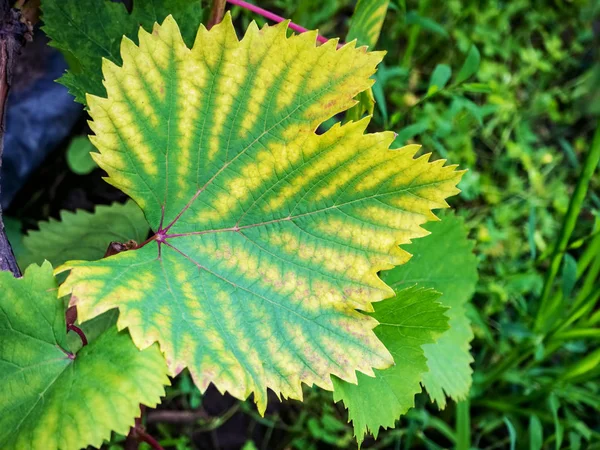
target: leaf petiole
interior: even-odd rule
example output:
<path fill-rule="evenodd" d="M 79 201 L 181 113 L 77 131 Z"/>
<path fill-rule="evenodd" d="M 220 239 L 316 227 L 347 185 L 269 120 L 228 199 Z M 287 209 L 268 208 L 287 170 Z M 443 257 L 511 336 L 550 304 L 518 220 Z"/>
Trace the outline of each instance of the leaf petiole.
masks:
<path fill-rule="evenodd" d="M 67 331 L 72 331 L 76 333 L 80 337 L 83 346 L 86 346 L 88 343 L 86 336 L 82 329 L 77 326 L 73 324 L 67 324 Z"/>
<path fill-rule="evenodd" d="M 227 2 L 233 5 L 239 6 L 262 16 L 270 20 L 280 23 L 288 19 L 286 19 L 271 12 L 255 5 L 249 3 L 242 0 L 227 0 Z M 290 21 L 288 26 L 291 29 L 300 33 L 303 33 L 308 31 L 307 29 L 295 23 Z M 326 43 L 328 40 L 325 36 L 318 35 L 316 40 L 322 43 Z"/>

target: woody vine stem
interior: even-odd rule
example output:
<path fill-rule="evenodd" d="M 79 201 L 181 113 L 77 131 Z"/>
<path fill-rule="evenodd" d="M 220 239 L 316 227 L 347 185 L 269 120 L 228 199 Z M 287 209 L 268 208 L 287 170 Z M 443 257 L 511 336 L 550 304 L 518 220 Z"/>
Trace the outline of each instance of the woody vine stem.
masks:
<path fill-rule="evenodd" d="M 11 7 L 9 0 L 0 0 L 0 170 L 2 166 L 2 158 L 5 128 L 5 113 L 7 100 L 12 80 L 12 73 L 15 60 L 26 41 L 32 38 L 31 24 L 23 18 L 20 11 Z M 2 210 L 0 204 L 0 270 L 9 271 L 16 277 L 20 277 L 21 273 L 13 253 L 12 248 L 6 236 L 2 219 Z"/>

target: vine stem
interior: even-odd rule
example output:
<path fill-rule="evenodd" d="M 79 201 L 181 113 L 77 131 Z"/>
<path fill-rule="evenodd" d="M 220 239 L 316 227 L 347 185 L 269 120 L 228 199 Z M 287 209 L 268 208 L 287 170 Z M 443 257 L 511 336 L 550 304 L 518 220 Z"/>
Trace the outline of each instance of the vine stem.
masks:
<path fill-rule="evenodd" d="M 5 116 L 6 104 L 12 80 L 12 71 L 14 63 L 16 57 L 27 40 L 31 40 L 31 25 L 21 22 L 21 12 L 12 8 L 10 0 L 0 0 L 0 170 L 2 165 L 2 158 L 5 127 Z M 21 276 L 21 272 L 16 261 L 12 248 L 5 233 L 1 205 L 0 207 L 0 270 L 9 271 L 17 278 Z"/>
<path fill-rule="evenodd" d="M 164 450 L 160 443 L 145 430 L 142 423 L 142 418 L 146 412 L 146 407 L 140 403 L 140 416 L 135 419 L 135 424 L 131 428 L 124 444 L 125 450 L 137 450 L 139 442 L 145 442 L 151 446 L 155 450 Z"/>
<path fill-rule="evenodd" d="M 230 4 L 238 6 L 253 12 L 278 23 L 285 21 L 286 19 L 271 12 L 262 8 L 242 0 L 225 0 Z M 300 33 L 308 32 L 309 30 L 295 23 L 290 21 L 289 24 L 289 28 Z M 329 40 L 325 37 L 318 34 L 317 39 L 320 43 L 324 43 Z"/>
<path fill-rule="evenodd" d="M 139 440 L 145 442 L 150 445 L 153 449 L 158 450 L 164 450 L 164 449 L 157 440 L 140 427 L 136 427 L 135 430 L 135 434 Z"/>
<path fill-rule="evenodd" d="M 213 0 L 212 6 L 209 19 L 206 26 L 208 30 L 209 30 L 214 26 L 222 21 L 224 15 L 224 11 L 226 3 L 226 0 Z"/>

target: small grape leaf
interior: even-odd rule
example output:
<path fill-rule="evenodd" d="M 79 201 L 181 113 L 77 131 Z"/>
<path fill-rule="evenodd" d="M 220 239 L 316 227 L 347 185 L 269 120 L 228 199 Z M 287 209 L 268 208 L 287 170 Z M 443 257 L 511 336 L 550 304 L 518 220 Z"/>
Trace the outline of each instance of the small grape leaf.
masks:
<path fill-rule="evenodd" d="M 95 260 L 103 257 L 109 244 L 113 241 L 124 242 L 131 240 L 141 243 L 145 240 L 149 230 L 148 225 L 140 208 L 133 201 L 129 201 L 124 204 L 115 203 L 109 206 L 98 205 L 93 213 L 82 210 L 74 212 L 62 211 L 60 220 L 51 219 L 47 222 L 39 222 L 39 231 L 31 231 L 23 240 L 23 245 L 28 251 L 27 255 L 20 260 L 28 264 L 35 263 L 40 264 L 45 260 L 51 261 L 52 265 L 57 266 L 71 259 Z"/>
<path fill-rule="evenodd" d="M 150 31 L 155 22 L 164 20 L 170 13 L 176 18 L 182 29 L 185 42 L 189 44 L 193 42 L 197 28 L 202 21 L 203 13 L 201 0 L 135 0 L 132 14 L 128 13 L 123 3 L 106 0 L 43 0 L 41 4 L 44 24 L 43 30 L 51 39 L 50 44 L 63 52 L 69 62 L 69 70 L 59 81 L 69 89 L 79 103 L 85 104 L 85 94 L 106 95 L 106 91 L 102 83 L 101 63 L 103 58 L 121 64 L 119 49 L 122 36 L 135 37 L 140 25 Z"/>
<path fill-rule="evenodd" d="M 131 196 L 139 204 L 156 235 L 146 246 L 92 263 L 72 260 L 56 270 L 71 272 L 60 291 L 62 296 L 72 291 L 83 321 L 118 306 L 120 328 L 128 327 L 135 343 L 142 349 L 158 340 L 173 374 L 187 366 L 196 384 L 204 391 L 210 382 L 242 399 L 253 393 L 260 412 L 266 410 L 267 387 L 286 397 L 302 398 L 301 382 L 332 390 L 331 374 L 355 383 L 357 370 L 367 374 L 392 364 L 392 357 L 372 331 L 377 321 L 355 310 L 372 311 L 371 303 L 393 296 L 393 290 L 380 281 L 377 272 L 405 262 L 410 256 L 397 246 L 427 233 L 419 226 L 435 217 L 430 209 L 448 207 L 444 199 L 458 192 L 456 185 L 463 173 L 441 161 L 428 162 L 429 155 L 413 159 L 418 145 L 389 151 L 394 133 L 364 134 L 368 119 L 335 126 L 320 136 L 314 132 L 321 123 L 357 103 L 352 98 L 372 85 L 370 78 L 383 55 L 349 44 L 336 51 L 337 40 L 315 47 L 316 31 L 286 38 L 287 24 L 259 29 L 254 22 L 239 42 L 228 13 L 222 23 L 207 31 L 202 25 L 192 49 L 186 48 L 174 19 L 169 17 L 150 34 L 140 29 L 139 47 L 125 37 L 122 45 L 123 67 L 104 61 L 104 73 L 108 99 L 88 96 L 94 143 L 101 152 L 93 157 L 109 175 L 107 181 Z"/>
<path fill-rule="evenodd" d="M 421 391 L 421 383 L 423 375 L 427 370 L 427 362 L 422 346 L 434 343 L 442 333 L 448 329 L 448 318 L 443 314 L 448 310 L 437 302 L 441 294 L 432 289 L 426 289 L 414 286 L 398 292 L 394 298 L 375 304 L 375 312 L 370 315 L 380 323 L 375 329 L 375 333 L 394 357 L 395 365 L 383 370 L 375 370 L 375 377 L 358 374 L 358 384 L 353 384 L 334 378 L 334 401 L 343 401 L 348 410 L 349 419 L 353 422 L 355 435 L 360 446 L 366 433 L 370 432 L 377 438 L 380 427 L 393 427 L 396 420 L 414 406 L 414 396 Z"/>
<path fill-rule="evenodd" d="M 432 234 L 405 247 L 414 255 L 407 264 L 382 274 L 382 279 L 398 291 L 417 282 L 419 286 L 431 288 L 443 293 L 439 300 L 444 305 L 450 308 L 447 313 L 449 319 L 450 328 L 436 343 L 423 346 L 429 369 L 423 378 L 423 383 L 432 400 L 442 409 L 446 406 L 446 394 L 456 401 L 466 398 L 470 389 L 472 370 L 470 365 L 473 360 L 470 351 L 470 341 L 474 338 L 470 323 L 465 312 L 465 304 L 473 295 L 477 281 L 477 260 L 473 253 L 473 242 L 468 239 L 463 219 L 451 214 L 445 214 L 440 222 L 433 222 L 425 226 Z"/>
<path fill-rule="evenodd" d="M 17 279 L 7 272 L 0 272 L 0 384 L 2 388 L 0 399 L 0 443 L 1 449 L 60 450 L 77 449 L 91 445 L 99 448 L 104 439 L 108 439 L 112 430 L 125 435 L 139 412 L 139 403 L 154 407 L 164 393 L 164 385 L 169 383 L 165 361 L 156 344 L 143 351 L 137 349 L 126 332 L 118 332 L 114 320 L 108 322 L 102 318 L 106 328 L 74 355 L 68 351 L 65 317 L 66 304 L 56 298 L 57 285 L 50 265 L 47 261 L 40 267 L 33 265 L 28 268 L 22 278 Z"/>

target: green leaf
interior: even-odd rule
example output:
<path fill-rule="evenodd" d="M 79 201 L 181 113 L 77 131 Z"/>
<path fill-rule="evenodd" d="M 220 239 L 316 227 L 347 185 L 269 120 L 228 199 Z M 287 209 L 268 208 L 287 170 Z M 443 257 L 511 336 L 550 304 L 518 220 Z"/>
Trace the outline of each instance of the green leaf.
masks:
<path fill-rule="evenodd" d="M 357 39 L 359 46 L 366 45 L 372 50 L 375 46 L 377 42 L 386 16 L 389 0 L 358 0 L 351 19 L 350 26 L 346 39 L 347 42 Z"/>
<path fill-rule="evenodd" d="M 127 38 L 122 41 L 123 68 L 106 61 L 103 69 L 109 99 L 88 96 L 94 143 L 101 153 L 94 158 L 109 175 L 108 182 L 123 190 L 140 205 L 155 234 L 145 246 L 92 263 L 73 260 L 56 271 L 72 270 L 60 293 L 74 292 L 80 317 L 85 320 L 114 307 L 120 308 L 119 326 L 128 327 L 136 344 L 142 348 L 158 340 L 173 374 L 187 367 L 201 391 L 211 383 L 241 399 L 253 394 L 261 412 L 266 408 L 267 388 L 286 397 L 302 398 L 301 382 L 332 389 L 331 374 L 355 382 L 357 370 L 372 375 L 372 368 L 388 368 L 393 358 L 372 331 L 378 322 L 356 310 L 372 311 L 372 303 L 394 295 L 376 273 L 407 261 L 409 255 L 397 246 L 426 233 L 419 225 L 435 218 L 430 209 L 446 207 L 445 198 L 458 192 L 455 187 L 462 174 L 442 161 L 428 162 L 429 155 L 414 160 L 417 145 L 389 151 L 394 133 L 364 134 L 368 119 L 335 126 L 319 136 L 314 132 L 322 122 L 354 105 L 354 96 L 372 86 L 371 76 L 382 56 L 348 44 L 337 51 L 335 40 L 315 47 L 316 31 L 286 38 L 286 23 L 260 29 L 253 23 L 239 42 L 228 13 L 223 22 L 208 31 L 201 26 L 193 49 L 186 48 L 174 20 L 170 17 L 151 34 L 140 30 L 140 48 Z"/>
<path fill-rule="evenodd" d="M 67 150 L 66 157 L 69 167 L 75 174 L 84 175 L 91 173 L 97 166 L 92 158 L 91 153 L 94 149 L 93 144 L 89 141 L 88 137 L 78 136 L 72 140 Z"/>
<path fill-rule="evenodd" d="M 467 57 L 456 78 L 455 83 L 459 84 L 468 79 L 472 76 L 478 71 L 481 57 L 478 48 L 473 44 L 470 48 L 468 52 Z"/>
<path fill-rule="evenodd" d="M 371 432 L 377 438 L 380 427 L 393 427 L 396 420 L 414 406 L 414 396 L 421 391 L 421 383 L 423 375 L 427 370 L 427 363 L 422 345 L 434 343 L 441 334 L 448 329 L 448 318 L 443 314 L 447 310 L 437 302 L 441 294 L 431 289 L 410 287 L 401 291 L 394 298 L 375 304 L 375 312 L 370 314 L 381 324 L 375 328 L 375 333 L 394 357 L 395 365 L 385 370 L 375 370 L 375 378 L 358 373 L 358 384 L 353 384 L 334 378 L 334 401 L 343 401 L 348 409 L 349 420 L 353 421 L 354 431 L 360 447 L 366 433 Z"/>
<path fill-rule="evenodd" d="M 424 346 L 425 354 L 428 362 L 429 372 L 424 375 L 424 385 L 430 396 L 441 409 L 445 407 L 446 401 L 444 393 L 455 400 L 462 400 L 466 397 L 470 388 L 472 371 L 470 364 L 473 360 L 469 351 L 473 335 L 469 321 L 465 313 L 465 305 L 474 293 L 477 280 L 477 261 L 472 252 L 474 243 L 468 240 L 463 220 L 451 214 L 443 216 L 442 221 L 431 223 L 425 227 L 432 234 L 405 247 L 413 256 L 409 262 L 390 271 L 382 273 L 382 279 L 396 290 L 403 289 L 416 283 L 420 286 L 434 289 L 443 293 L 440 302 L 451 309 L 446 313 L 450 319 L 450 329 L 434 344 Z"/>
<path fill-rule="evenodd" d="M 543 445 L 543 428 L 539 418 L 535 415 L 531 415 L 529 423 L 529 450 L 541 450 Z"/>
<path fill-rule="evenodd" d="M 504 416 L 503 420 L 508 430 L 509 436 L 510 446 L 510 450 L 515 450 L 517 441 L 517 434 L 514 426 L 510 420 L 509 421 L 508 417 Z"/>
<path fill-rule="evenodd" d="M 555 427 L 555 449 L 558 450 L 561 448 L 564 434 L 564 429 L 562 424 L 558 413 L 560 406 L 559 401 L 555 393 L 551 393 L 548 399 L 548 404 L 552 414 L 553 420 Z"/>
<path fill-rule="evenodd" d="M 428 130 L 430 125 L 428 120 L 420 120 L 419 122 L 409 125 L 399 131 L 396 137 L 396 142 L 400 145 L 404 145 L 408 140 L 413 138 L 418 135 Z"/>
<path fill-rule="evenodd" d="M 172 14 L 180 24 L 185 42 L 191 45 L 202 18 L 201 0 L 135 0 L 132 14 L 129 14 L 122 3 L 105 0 L 42 0 L 43 30 L 51 39 L 50 44 L 67 54 L 71 69 L 60 80 L 75 97 L 79 103 L 86 104 L 85 94 L 105 95 L 106 91 L 102 83 L 102 58 L 120 64 L 121 58 L 119 51 L 121 40 L 124 35 L 134 39 L 141 24 L 146 30 L 151 31 L 155 22 L 162 22 L 168 14 Z"/>
<path fill-rule="evenodd" d="M 492 90 L 489 85 L 482 83 L 464 83 L 460 86 L 466 91 L 476 93 L 490 93 L 493 91 Z"/>
<path fill-rule="evenodd" d="M 443 89 L 446 85 L 451 77 L 452 71 L 449 65 L 443 64 L 438 64 L 435 68 L 431 76 L 431 77 L 427 94 L 429 96 Z"/>
<path fill-rule="evenodd" d="M 199 27 L 202 22 L 203 16 L 202 0 L 134 0 L 134 7 L 132 12 L 132 16 L 136 23 L 144 27 L 147 31 L 151 31 L 156 23 L 162 23 L 164 19 L 170 15 L 176 20 L 180 29 L 183 40 L 187 46 L 192 46 Z M 136 29 L 130 38 L 134 38 L 137 34 L 138 30 Z"/>
<path fill-rule="evenodd" d="M 42 263 L 45 259 L 57 266 L 71 259 L 90 260 L 95 260 L 103 257 L 111 241 L 124 242 L 133 240 L 139 243 L 144 241 L 148 233 L 149 227 L 140 208 L 133 201 L 129 201 L 124 204 L 115 204 L 108 206 L 97 206 L 93 213 L 82 210 L 74 212 L 62 211 L 60 220 L 51 219 L 47 222 L 39 222 L 39 231 L 32 231 L 23 239 L 23 245 L 28 251 L 27 265 L 33 263 Z"/>
<path fill-rule="evenodd" d="M 563 258 L 562 275 L 562 292 L 564 300 L 569 299 L 577 280 L 577 263 L 575 259 L 569 253 L 565 253 Z"/>
<path fill-rule="evenodd" d="M 77 449 L 90 445 L 100 447 L 104 439 L 108 439 L 112 430 L 125 435 L 140 413 L 139 404 L 155 407 L 164 393 L 163 385 L 168 384 L 167 369 L 164 359 L 156 345 L 142 351 L 137 349 L 126 332 L 118 332 L 113 323 L 105 321 L 105 329 L 74 355 L 68 348 L 65 319 L 66 304 L 56 298 L 57 285 L 48 262 L 41 266 L 30 266 L 22 278 L 16 279 L 8 272 L 0 272 L 0 384 L 2 388 L 0 399 L 0 446 L 3 450 L 20 449 L 36 450 Z"/>
<path fill-rule="evenodd" d="M 528 241 L 530 249 L 530 256 L 531 260 L 535 260 L 537 251 L 537 246 L 535 240 L 535 235 L 537 223 L 536 210 L 535 206 L 531 205 L 529 212 L 529 216 L 527 229 Z"/>
<path fill-rule="evenodd" d="M 432 19 L 420 15 L 415 11 L 409 11 L 406 15 L 405 21 L 407 25 L 417 25 L 426 30 L 432 32 L 441 36 L 445 38 L 449 38 L 449 34 L 444 27 Z"/>

